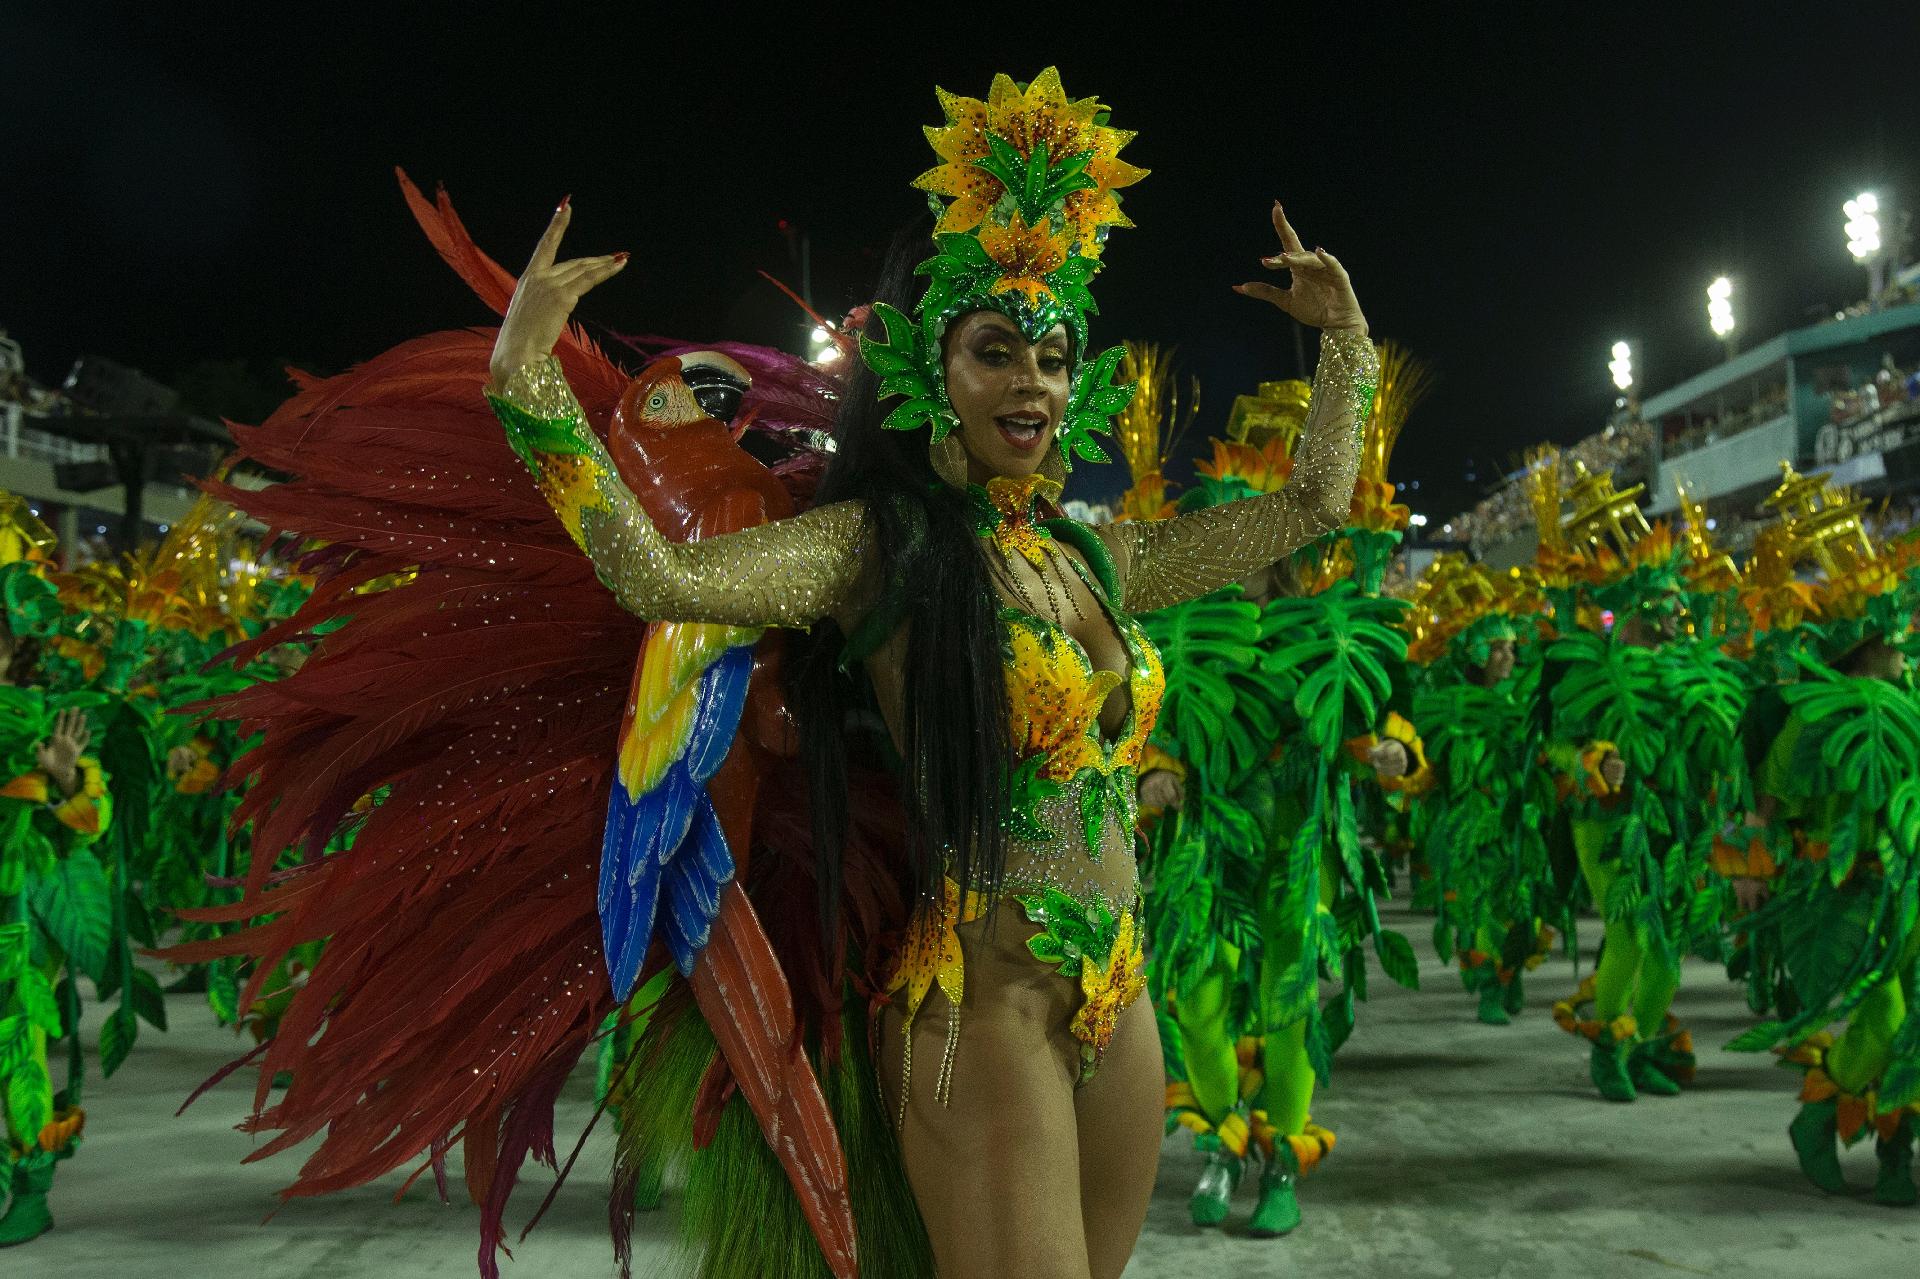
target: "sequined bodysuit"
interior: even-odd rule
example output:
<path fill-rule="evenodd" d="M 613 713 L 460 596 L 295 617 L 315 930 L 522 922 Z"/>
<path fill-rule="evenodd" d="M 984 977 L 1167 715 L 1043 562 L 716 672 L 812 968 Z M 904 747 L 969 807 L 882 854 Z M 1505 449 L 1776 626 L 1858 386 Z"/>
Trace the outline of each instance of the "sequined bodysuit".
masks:
<path fill-rule="evenodd" d="M 1160 658 L 1130 615 L 1181 603 L 1264 567 L 1343 523 L 1352 497 L 1362 433 L 1377 379 L 1378 357 L 1365 334 L 1330 332 L 1323 335 L 1312 403 L 1285 489 L 1166 520 L 1090 526 L 1050 520 L 1041 533 L 1074 548 L 1064 559 L 1106 613 L 1126 650 L 1127 671 L 1100 671 L 1063 625 L 1003 596 L 1002 635 L 1014 748 L 1005 890 L 1040 928 L 1027 949 L 1079 983 L 1086 1001 L 1070 1029 L 1082 1046 L 1082 1078 L 1090 1076 L 1122 1010 L 1144 987 L 1135 912 L 1140 888 L 1133 848 L 1138 766 L 1164 687 Z M 626 608 L 647 620 L 803 627 L 830 616 L 854 634 L 870 571 L 865 507 L 855 500 L 818 507 L 794 518 L 693 543 L 672 543 L 655 529 L 619 476 L 553 359 L 522 367 L 488 398 L 560 519 Z M 957 1005 L 962 983 L 954 925 L 980 913 L 979 895 L 948 882 L 947 901 L 925 903 L 910 928 L 893 980 L 908 1021 L 935 984 Z M 1098 724 L 1107 696 L 1124 681 L 1132 701 L 1125 722 L 1112 738 Z"/>

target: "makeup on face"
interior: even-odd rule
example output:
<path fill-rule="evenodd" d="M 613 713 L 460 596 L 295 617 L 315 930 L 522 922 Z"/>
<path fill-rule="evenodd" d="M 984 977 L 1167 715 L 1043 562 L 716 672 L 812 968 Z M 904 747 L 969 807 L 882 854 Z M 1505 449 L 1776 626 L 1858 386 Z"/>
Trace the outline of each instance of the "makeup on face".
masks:
<path fill-rule="evenodd" d="M 970 455 L 996 473 L 1018 475 L 1035 470 L 1052 442 L 1064 412 L 1070 386 L 1069 342 L 1063 325 L 1031 344 L 1009 320 L 992 312 L 974 312 L 957 322 L 948 343 L 947 380 L 949 398 L 961 421 L 963 443 Z"/>

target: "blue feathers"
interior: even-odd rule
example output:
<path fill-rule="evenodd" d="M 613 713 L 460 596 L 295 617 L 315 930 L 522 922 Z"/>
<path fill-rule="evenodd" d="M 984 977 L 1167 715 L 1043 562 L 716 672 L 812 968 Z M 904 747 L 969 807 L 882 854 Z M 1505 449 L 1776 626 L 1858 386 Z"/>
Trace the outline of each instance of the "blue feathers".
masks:
<path fill-rule="evenodd" d="M 670 766 L 654 789 L 632 798 L 617 779 L 611 789 L 601 857 L 598 900 L 607 963 L 615 997 L 624 1000 L 631 994 L 658 926 L 682 974 L 689 974 L 710 933 L 722 890 L 734 875 L 734 860 L 705 787 L 731 748 L 743 710 L 752 668 L 752 645 L 733 646 L 700 677 L 690 735 L 683 756 Z"/>

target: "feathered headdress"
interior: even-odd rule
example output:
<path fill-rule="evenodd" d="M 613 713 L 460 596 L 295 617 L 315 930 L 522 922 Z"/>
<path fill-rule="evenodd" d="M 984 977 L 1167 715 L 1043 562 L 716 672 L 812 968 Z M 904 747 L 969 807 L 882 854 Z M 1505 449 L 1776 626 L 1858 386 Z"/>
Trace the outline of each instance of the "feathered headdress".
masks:
<path fill-rule="evenodd" d="M 933 235 L 938 252 L 915 269 L 930 281 L 911 318 L 881 302 L 861 340 L 862 357 L 880 379 L 882 397 L 906 397 L 884 420 L 889 429 L 911 430 L 928 425 L 936 442 L 959 425 L 945 387 L 941 345 L 948 324 L 965 312 L 985 308 L 1004 314 L 1034 343 L 1059 324 L 1068 327 L 1078 364 L 1071 398 L 1057 439 L 1061 460 L 1069 471 L 1075 454 L 1097 463 L 1109 460 L 1092 436 L 1129 402 L 1131 387 L 1113 383 L 1125 350 L 1115 346 L 1094 359 L 1086 359 L 1087 317 L 1098 310 L 1089 289 L 1111 228 L 1130 227 L 1117 192 L 1148 174 L 1117 156 L 1135 133 L 1108 127 L 1108 111 L 1096 98 L 1068 99 L 1055 68 L 1047 68 L 1028 86 L 998 74 L 985 101 L 936 90 L 946 121 L 925 131 L 941 163 L 914 180 L 940 216 Z"/>

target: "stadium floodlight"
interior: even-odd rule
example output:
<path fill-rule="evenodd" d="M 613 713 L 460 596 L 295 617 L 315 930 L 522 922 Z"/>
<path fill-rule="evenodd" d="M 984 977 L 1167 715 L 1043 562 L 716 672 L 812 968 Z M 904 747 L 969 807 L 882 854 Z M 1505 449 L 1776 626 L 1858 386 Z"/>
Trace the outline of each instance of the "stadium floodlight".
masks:
<path fill-rule="evenodd" d="M 1710 327 L 1716 336 L 1724 339 L 1735 329 L 1736 323 L 1731 302 L 1733 283 L 1727 276 L 1717 277 L 1708 287 L 1707 294 L 1709 302 L 1708 311 Z"/>
<path fill-rule="evenodd" d="M 1624 340 L 1615 342 L 1611 349 L 1612 358 L 1608 366 L 1616 387 L 1624 392 L 1633 386 L 1631 345 Z"/>
<path fill-rule="evenodd" d="M 1844 228 L 1848 238 L 1848 250 L 1856 260 L 1864 262 L 1878 254 L 1882 246 L 1878 198 L 1873 192 L 1863 192 L 1854 198 L 1844 203 L 1843 210 L 1847 217 Z"/>
<path fill-rule="evenodd" d="M 1413 513 L 1409 515 L 1409 523 L 1412 528 L 1424 528 L 1428 523 L 1428 517 L 1421 513 Z"/>

